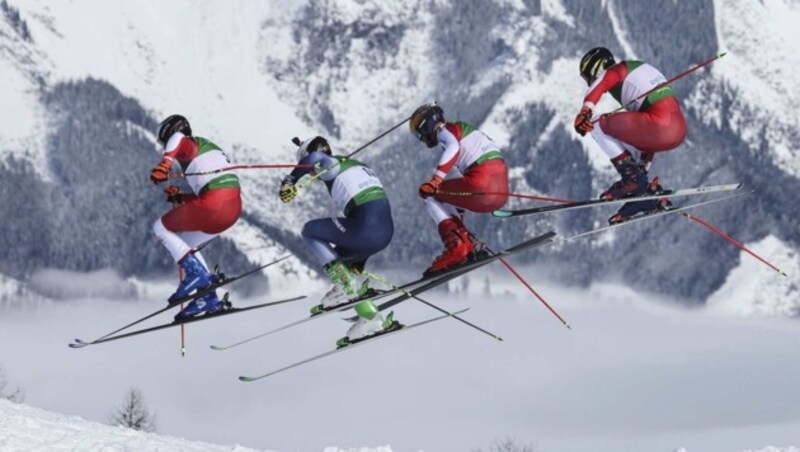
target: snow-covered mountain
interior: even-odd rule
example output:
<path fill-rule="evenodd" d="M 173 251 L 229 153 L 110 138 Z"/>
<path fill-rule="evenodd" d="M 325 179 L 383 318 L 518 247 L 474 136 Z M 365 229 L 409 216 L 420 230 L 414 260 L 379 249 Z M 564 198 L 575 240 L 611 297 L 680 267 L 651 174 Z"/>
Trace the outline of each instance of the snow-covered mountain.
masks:
<path fill-rule="evenodd" d="M 786 194 L 800 190 L 799 111 L 785 108 L 794 100 L 798 54 L 788 51 L 799 36 L 791 25 L 800 17 L 800 5 L 792 1 L 742 1 L 666 2 L 658 7 L 630 0 L 596 2 L 481 0 L 465 8 L 459 2 L 412 0 L 400 2 L 229 2 L 224 9 L 214 2 L 61 2 L 4 0 L 0 16 L 0 94 L 5 101 L 0 128 L 0 233 L 0 272 L 25 282 L 42 267 L 84 271 L 110 267 L 126 276 L 145 277 L 166 273 L 173 266 L 152 235 L 149 226 L 166 207 L 159 190 L 147 185 L 147 172 L 157 159 L 151 131 L 162 116 L 178 111 L 190 117 L 197 133 L 215 139 L 241 163 L 285 162 L 293 156 L 290 137 L 324 133 L 343 152 L 356 147 L 403 119 L 420 103 L 436 98 L 450 117 L 477 123 L 503 145 L 516 190 L 574 199 L 592 198 L 614 178 L 610 165 L 589 139 L 580 139 L 570 127 L 584 89 L 575 67 L 584 50 L 602 43 L 621 58 L 644 58 L 671 76 L 724 50 L 729 54 L 713 66 L 674 83 L 689 121 L 689 137 L 681 148 L 657 158 L 654 169 L 668 185 L 678 187 L 739 181 L 756 191 L 744 201 L 726 203 L 696 212 L 749 246 L 771 237 L 776 241 L 766 259 L 789 259 L 784 266 L 798 266 L 798 208 Z M 677 216 L 626 228 L 603 237 L 559 245 L 528 256 L 549 269 L 532 278 L 576 284 L 618 280 L 636 289 L 668 294 L 696 303 L 737 292 L 735 273 L 751 258 L 696 224 Z M 315 271 L 297 235 L 304 219 L 333 213 L 318 187 L 292 205 L 282 206 L 275 195 L 279 171 L 243 171 L 246 212 L 242 221 L 207 253 L 231 272 L 291 251 L 302 258 L 282 265 L 283 284 L 306 279 Z M 394 242 L 374 263 L 422 267 L 440 247 L 430 220 L 422 213 L 415 188 L 429 172 L 435 158 L 402 128 L 362 153 L 388 186 L 397 224 Z M 468 218 L 468 223 L 493 246 L 500 247 L 551 228 L 566 236 L 602 224 L 610 212 L 600 209 L 525 219 Z M 749 279 L 753 287 L 774 287 L 770 312 L 797 313 L 796 278 L 782 278 L 758 265 Z"/>

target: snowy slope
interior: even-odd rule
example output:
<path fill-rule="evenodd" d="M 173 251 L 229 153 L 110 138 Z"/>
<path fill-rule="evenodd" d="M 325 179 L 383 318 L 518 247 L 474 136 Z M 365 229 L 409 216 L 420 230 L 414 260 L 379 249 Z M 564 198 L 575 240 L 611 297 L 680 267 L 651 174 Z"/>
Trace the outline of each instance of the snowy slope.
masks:
<path fill-rule="evenodd" d="M 788 316 L 800 316 L 800 289 L 796 282 L 796 275 L 800 274 L 800 258 L 795 250 L 773 236 L 769 236 L 756 243 L 744 244 L 751 250 L 761 256 L 770 256 L 775 265 L 786 273 L 789 277 L 780 277 L 748 254 L 742 251 L 739 266 L 730 272 L 724 285 L 708 298 L 708 305 L 710 309 L 741 315 Z"/>
<path fill-rule="evenodd" d="M 736 99 L 754 110 L 747 115 L 728 118 L 738 133 L 753 144 L 753 152 L 764 152 L 757 146 L 764 134 L 770 143 L 767 152 L 784 171 L 796 177 L 800 177 L 800 155 L 797 148 L 800 143 L 800 110 L 786 107 L 800 103 L 800 94 L 796 88 L 799 81 L 797 68 L 800 64 L 800 55 L 795 50 L 800 37 L 800 31 L 795 25 L 800 19 L 800 4 L 794 1 L 774 0 L 755 2 L 744 0 L 717 0 L 715 4 L 717 33 L 719 37 L 720 48 L 729 52 L 724 61 L 714 68 L 714 75 L 739 90 L 740 99 Z"/>
<path fill-rule="evenodd" d="M 243 452 L 255 450 L 239 446 L 224 446 L 149 433 L 87 421 L 76 416 L 68 416 L 50 412 L 22 404 L 14 403 L 0 399 L 0 449 L 9 451 L 62 450 L 72 450 L 159 451 L 230 451 Z"/>
<path fill-rule="evenodd" d="M 0 450 L 9 451 L 62 450 L 85 451 L 89 450 L 104 451 L 170 451 L 203 452 L 222 451 L 245 452 L 257 450 L 238 445 L 226 446 L 151 433 L 136 431 L 131 429 L 107 425 L 82 419 L 77 416 L 69 416 L 50 412 L 23 404 L 15 403 L 0 399 Z M 392 452 L 391 446 L 342 449 L 337 447 L 325 447 L 322 452 Z"/>

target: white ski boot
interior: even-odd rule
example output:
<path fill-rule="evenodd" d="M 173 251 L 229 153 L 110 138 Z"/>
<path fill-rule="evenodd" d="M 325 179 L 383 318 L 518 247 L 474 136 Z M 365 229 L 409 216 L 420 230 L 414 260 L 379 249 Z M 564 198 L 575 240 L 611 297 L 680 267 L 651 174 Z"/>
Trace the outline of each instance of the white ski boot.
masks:
<path fill-rule="evenodd" d="M 366 301 L 356 305 L 355 309 L 358 314 L 358 320 L 348 330 L 346 336 L 341 338 L 337 342 L 337 347 L 343 347 L 379 334 L 397 329 L 402 328 L 401 324 L 393 319 L 393 311 L 384 319 L 372 301 Z"/>
<path fill-rule="evenodd" d="M 351 300 L 365 295 L 368 291 L 368 278 L 364 275 L 359 275 L 355 274 L 345 265 L 341 261 L 337 260 L 328 264 L 324 268 L 328 276 L 334 285 L 322 298 L 319 304 L 310 309 L 312 314 L 316 314 L 347 303 Z"/>

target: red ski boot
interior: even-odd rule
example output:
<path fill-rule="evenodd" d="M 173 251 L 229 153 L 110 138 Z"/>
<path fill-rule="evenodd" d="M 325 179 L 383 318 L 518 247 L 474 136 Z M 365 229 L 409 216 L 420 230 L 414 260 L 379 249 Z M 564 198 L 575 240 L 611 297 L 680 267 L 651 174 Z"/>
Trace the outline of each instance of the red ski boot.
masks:
<path fill-rule="evenodd" d="M 467 261 L 469 254 L 474 250 L 468 233 L 465 228 L 459 227 L 458 222 L 451 218 L 439 223 L 438 229 L 445 248 L 444 252 L 436 258 L 430 267 L 422 275 L 426 277 L 436 274 Z"/>

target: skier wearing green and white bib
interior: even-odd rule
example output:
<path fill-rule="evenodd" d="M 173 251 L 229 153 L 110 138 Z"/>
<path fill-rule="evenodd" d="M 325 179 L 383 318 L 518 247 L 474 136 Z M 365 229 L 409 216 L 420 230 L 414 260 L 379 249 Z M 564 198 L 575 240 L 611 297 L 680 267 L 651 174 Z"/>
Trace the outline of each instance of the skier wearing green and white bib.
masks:
<path fill-rule="evenodd" d="M 301 167 L 296 168 L 283 179 L 279 193 L 280 199 L 285 203 L 291 202 L 297 195 L 296 182 L 305 175 L 319 173 L 337 207 L 344 213 L 344 217 L 315 219 L 305 224 L 302 230 L 302 236 L 322 265 L 333 286 L 312 310 L 312 314 L 329 310 L 357 298 L 366 297 L 369 291 L 367 276 L 362 274 L 368 258 L 387 247 L 393 236 L 394 229 L 390 205 L 380 180 L 372 170 L 360 161 L 332 155 L 330 146 L 325 138 L 318 136 L 302 142 L 298 139 L 293 140 L 298 146 L 297 159 Z M 354 306 L 360 318 L 349 330 L 346 337 L 339 340 L 339 346 L 368 337 L 398 326 L 391 313 L 384 319 L 372 301 L 367 300 Z"/>

